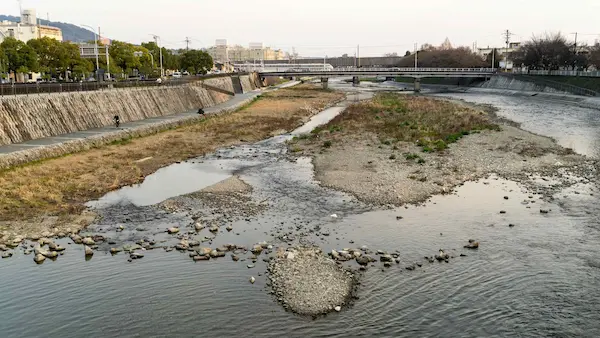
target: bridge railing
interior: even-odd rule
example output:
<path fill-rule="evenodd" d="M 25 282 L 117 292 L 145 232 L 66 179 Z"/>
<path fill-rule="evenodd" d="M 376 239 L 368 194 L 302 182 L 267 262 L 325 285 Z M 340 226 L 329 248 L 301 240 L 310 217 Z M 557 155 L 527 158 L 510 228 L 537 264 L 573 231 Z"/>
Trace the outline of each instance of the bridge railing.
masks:
<path fill-rule="evenodd" d="M 345 67 L 339 67 L 332 70 L 317 69 L 307 70 L 294 70 L 292 69 L 284 71 L 276 71 L 274 72 L 295 73 L 321 73 L 319 72 L 326 73 L 346 72 L 350 73 L 352 72 L 371 73 L 392 73 L 396 72 L 415 73 L 486 73 L 491 74 L 495 73 L 498 69 L 490 68 L 423 68 L 419 67 L 395 68 L 367 68 Z M 263 71 L 258 71 L 261 73 L 269 73 L 268 69 Z"/>

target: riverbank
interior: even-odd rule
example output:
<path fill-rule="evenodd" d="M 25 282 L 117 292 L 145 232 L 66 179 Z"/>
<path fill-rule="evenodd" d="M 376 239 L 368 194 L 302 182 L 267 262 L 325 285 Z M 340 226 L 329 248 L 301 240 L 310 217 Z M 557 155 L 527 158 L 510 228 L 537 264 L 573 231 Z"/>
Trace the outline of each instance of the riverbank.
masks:
<path fill-rule="evenodd" d="M 297 127 L 306 121 L 314 114 L 343 98 L 343 94 L 319 89 L 313 86 L 306 85 L 283 89 L 262 95 L 250 104 L 233 112 L 207 117 L 196 123 L 145 137 L 129 139 L 75 154 L 10 169 L 0 172 L 0 244 L 15 243 L 14 239 L 30 238 L 39 236 L 50 237 L 62 233 L 66 235 L 77 232 L 93 220 L 95 215 L 86 213 L 84 204 L 120 187 L 138 183 L 158 169 L 172 163 L 203 155 L 223 147 L 249 142 L 255 142 Z"/>
<path fill-rule="evenodd" d="M 370 102 L 353 105 L 328 124 L 290 142 L 288 147 L 295 156 L 312 156 L 316 178 L 322 185 L 352 194 L 360 200 L 378 205 L 400 205 L 423 202 L 433 195 L 449 193 L 458 185 L 494 174 L 526 184 L 536 175 L 555 178 L 558 182 L 553 189 L 547 189 L 544 196 L 549 200 L 559 186 L 574 184 L 574 180 L 565 174 L 573 171 L 589 180 L 594 179 L 593 162 L 558 145 L 551 139 L 524 131 L 512 123 L 499 119 L 487 108 L 430 98 L 387 93 L 378 95 Z"/>

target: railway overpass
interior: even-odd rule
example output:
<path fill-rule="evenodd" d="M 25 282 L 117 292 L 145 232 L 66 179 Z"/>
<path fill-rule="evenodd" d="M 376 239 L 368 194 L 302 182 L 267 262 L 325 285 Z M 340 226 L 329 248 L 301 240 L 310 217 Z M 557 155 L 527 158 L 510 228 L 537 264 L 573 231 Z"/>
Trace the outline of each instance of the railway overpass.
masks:
<path fill-rule="evenodd" d="M 487 78 L 497 73 L 497 69 L 491 68 L 359 68 L 349 67 L 347 68 L 338 68 L 331 70 L 319 70 L 315 69 L 311 70 L 296 71 L 292 70 L 284 71 L 259 71 L 258 73 L 261 78 L 273 76 L 280 77 L 320 77 L 324 88 L 327 88 L 328 79 L 331 77 L 352 77 L 354 83 L 358 83 L 360 76 L 368 76 L 403 77 L 410 77 L 415 79 L 415 91 L 420 91 L 420 79 L 428 77 L 457 78 Z"/>

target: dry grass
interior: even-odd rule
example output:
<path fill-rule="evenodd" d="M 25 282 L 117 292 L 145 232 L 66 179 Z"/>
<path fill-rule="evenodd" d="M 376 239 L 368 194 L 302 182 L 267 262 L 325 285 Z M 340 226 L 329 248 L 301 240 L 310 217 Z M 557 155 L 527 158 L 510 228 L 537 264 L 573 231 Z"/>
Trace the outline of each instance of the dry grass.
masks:
<path fill-rule="evenodd" d="M 342 98 L 343 94 L 319 90 L 308 86 L 279 90 L 262 96 L 251 104 L 234 112 L 206 118 L 199 123 L 136 139 L 129 140 L 87 151 L 23 166 L 0 172 L 0 222 L 13 221 L 31 221 L 43 216 L 52 215 L 62 216 L 78 213 L 84 209 L 83 203 L 97 198 L 114 189 L 142 181 L 144 177 L 169 164 L 208 153 L 222 147 L 240 143 L 257 141 L 269 137 L 274 131 L 294 129 L 308 117 L 329 104 Z M 152 159 L 139 163 L 135 161 L 148 157 Z"/>
<path fill-rule="evenodd" d="M 337 135 L 353 135 L 366 132 L 376 134 L 382 144 L 392 145 L 398 142 L 417 142 L 427 152 L 446 149 L 447 144 L 455 142 L 464 135 L 484 129 L 497 129 L 498 126 L 490 122 L 486 113 L 447 101 L 423 97 L 411 96 L 393 93 L 380 93 L 373 100 L 352 105 L 328 124 L 313 131 L 310 139 L 319 138 L 320 142 L 331 145 Z"/>

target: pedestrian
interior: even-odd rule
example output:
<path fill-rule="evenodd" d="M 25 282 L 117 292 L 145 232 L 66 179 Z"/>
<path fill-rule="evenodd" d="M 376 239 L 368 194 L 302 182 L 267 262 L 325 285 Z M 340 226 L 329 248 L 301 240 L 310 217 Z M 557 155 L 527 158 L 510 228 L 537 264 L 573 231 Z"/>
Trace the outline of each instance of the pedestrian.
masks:
<path fill-rule="evenodd" d="M 114 121 L 116 128 L 119 128 L 120 124 L 120 119 L 118 115 L 115 115 L 114 117 Z"/>

